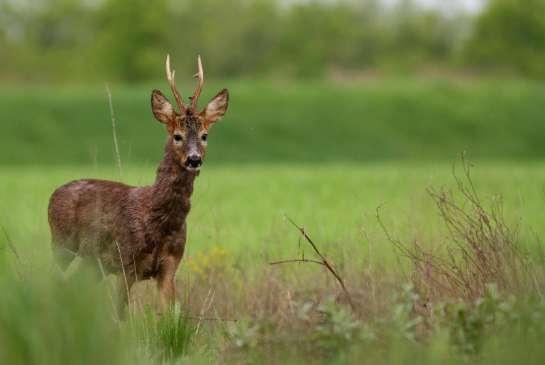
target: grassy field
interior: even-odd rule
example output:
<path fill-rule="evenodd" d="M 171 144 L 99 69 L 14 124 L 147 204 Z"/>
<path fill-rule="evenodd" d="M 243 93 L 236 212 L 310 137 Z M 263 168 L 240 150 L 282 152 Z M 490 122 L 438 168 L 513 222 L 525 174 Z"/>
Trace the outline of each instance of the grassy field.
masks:
<path fill-rule="evenodd" d="M 545 157 L 545 148 L 541 138 L 545 133 L 545 126 L 542 122 L 542 106 L 545 102 L 545 88 L 542 84 L 519 81 L 457 81 L 440 79 L 436 80 L 377 80 L 355 85 L 341 85 L 329 83 L 281 83 L 226 81 L 206 85 L 202 103 L 225 86 L 232 92 L 228 115 L 210 134 L 209 161 L 214 164 L 269 163 L 299 162 L 304 163 L 382 161 L 387 160 L 434 161 L 452 161 L 463 150 L 469 151 L 473 159 L 534 160 Z M 104 85 L 84 88 L 68 87 L 55 89 L 17 86 L 0 88 L 0 134 L 2 138 L 0 164 L 51 165 L 81 164 L 102 166 L 114 163 L 108 102 Z M 161 156 L 164 130 L 152 117 L 149 104 L 150 93 L 153 88 L 168 90 L 163 80 L 149 85 L 111 87 L 123 160 L 136 165 L 155 164 Z M 188 85 L 181 90 L 192 90 L 192 86 Z"/>
<path fill-rule="evenodd" d="M 176 316 L 158 320 L 137 310 L 130 321 L 117 324 L 110 313 L 116 293 L 111 279 L 105 287 L 73 278 L 68 282 L 60 281 L 50 257 L 46 210 L 49 194 L 60 183 L 83 176 L 120 179 L 130 184 L 147 184 L 153 180 L 153 167 L 125 167 L 120 175 L 116 168 L 56 167 L 2 168 L 0 221 L 10 239 L 0 252 L 3 263 L 3 292 L 10 292 L 11 298 L 0 310 L 0 325 L 9 337 L 9 351 L 0 354 L 8 361 L 38 362 L 50 341 L 25 342 L 25 338 L 63 331 L 59 339 L 52 340 L 49 361 L 99 361 L 94 352 L 113 351 L 115 360 L 146 363 L 163 356 L 166 362 L 180 358 L 190 362 L 275 362 L 280 361 L 353 362 L 365 353 L 371 363 L 392 363 L 416 356 L 424 363 L 461 360 L 452 346 L 449 326 L 440 329 L 441 336 L 425 346 L 409 338 L 418 335 L 417 325 L 401 330 L 413 321 L 413 292 L 405 293 L 403 283 L 410 283 L 403 273 L 412 271 L 411 261 L 403 258 L 378 225 L 375 215 L 378 206 L 389 230 L 408 243 L 415 239 L 431 248 L 448 241 L 448 233 L 426 187 L 456 187 L 449 163 L 428 164 L 381 163 L 377 164 L 272 165 L 260 166 L 206 166 L 198 180 L 189 221 L 188 251 L 178 273 L 179 295 L 183 310 L 180 315 L 205 315 L 214 318 L 237 318 L 238 322 L 203 323 Z M 474 183 L 487 207 L 497 193 L 503 195 L 506 220 L 513 226 L 520 226 L 519 244 L 533 248 L 545 219 L 540 213 L 545 206 L 545 165 L 537 163 L 525 164 L 479 163 L 474 168 Z M 356 297 L 358 308 L 355 315 L 330 300 L 340 295 L 336 284 L 319 268 L 296 265 L 271 269 L 270 261 L 299 257 L 299 234 L 283 219 L 288 215 L 306 228 L 324 253 L 335 262 Z M 487 344 L 484 360 L 494 364 L 501 352 L 498 342 L 515 340 L 507 335 L 482 342 Z M 136 308 L 144 308 L 155 293 L 151 285 L 139 284 L 135 289 Z M 326 311 L 334 322 L 316 324 L 299 312 L 306 310 Z M 287 321 L 303 322 L 303 343 L 295 347 L 289 345 L 291 336 L 302 329 L 289 328 Z M 519 345 L 522 352 L 532 349 L 529 363 L 543 359 L 531 342 Z M 294 312 L 286 313 L 284 295 L 293 295 Z M 63 337 L 72 335 L 81 336 L 68 342 L 69 353 L 63 350 Z M 104 335 L 120 332 L 123 338 L 104 340 Z M 213 303 L 207 304 L 211 290 L 217 295 Z M 35 310 L 54 314 L 46 318 L 36 314 Z M 87 299 L 97 303 L 97 307 L 87 308 Z M 387 341 L 373 351 L 375 341 Z M 498 300 L 494 305 L 515 305 Z M 529 306 L 529 315 L 534 315 L 535 306 Z M 392 313 L 403 310 L 400 318 L 395 317 Z M 311 309 L 304 306 L 306 302 L 316 305 Z M 539 258 L 541 254 L 538 249 L 532 256 Z"/>
<path fill-rule="evenodd" d="M 426 190 L 430 187 L 455 186 L 452 172 L 453 163 L 419 164 L 396 163 L 361 164 L 285 165 L 205 166 L 197 181 L 189 223 L 189 254 L 219 246 L 235 254 L 251 251 L 252 255 L 259 252 L 285 254 L 296 247 L 297 232 L 283 219 L 288 216 L 307 228 L 322 245 L 333 251 L 366 247 L 366 241 L 362 233 L 363 228 L 384 252 L 390 250 L 376 221 L 376 208 L 381 207 L 382 214 L 402 236 L 411 235 L 437 236 L 441 234 L 438 212 Z M 47 223 L 47 206 L 49 197 L 55 188 L 76 178 L 91 177 L 119 180 L 132 185 L 146 185 L 153 182 L 155 167 L 125 167 L 120 175 L 115 168 L 71 167 L 45 167 L 2 168 L 3 181 L 0 187 L 1 205 L 6 208 L 0 212 L 0 221 L 16 243 L 33 251 L 42 249 L 49 254 L 49 229 Z M 545 223 L 545 216 L 539 213 L 545 208 L 545 165 L 540 163 L 477 163 L 473 172 L 476 186 L 489 201 L 496 195 L 503 195 L 506 214 L 513 224 L 521 224 L 522 234 L 530 234 L 531 230 L 538 231 Z"/>
<path fill-rule="evenodd" d="M 55 187 L 74 179 L 88 177 L 120 180 L 131 185 L 152 184 L 164 137 L 162 129 L 150 116 L 148 102 L 149 86 L 112 87 L 121 143 L 122 171 L 114 167 L 108 105 L 101 87 L 94 89 L 60 88 L 0 89 L 0 134 L 0 291 L 7 294 L 0 300 L 0 363 L 231 363 L 452 363 L 542 363 L 545 356 L 542 345 L 545 334 L 545 270 L 541 229 L 545 223 L 545 148 L 541 141 L 545 131 L 540 117 L 545 95 L 542 85 L 513 81 L 503 83 L 436 80 L 413 80 L 345 86 L 316 83 L 306 85 L 227 82 L 233 96 L 228 117 L 211 133 L 209 155 L 196 184 L 188 226 L 188 248 L 177 275 L 180 306 L 160 317 L 152 313 L 155 292 L 152 283 L 137 284 L 128 319 L 120 322 L 113 310 L 117 294 L 111 277 L 96 285 L 74 264 L 67 279 L 59 274 L 50 257 L 47 202 Z M 269 265 L 273 261 L 298 257 L 306 244 L 286 216 L 303 226 L 344 278 L 351 297 L 346 296 L 330 274 L 315 264 Z M 462 194 L 467 184 L 458 155 L 466 149 L 473 164 L 471 176 L 480 201 L 476 204 Z M 447 192 L 434 200 L 428 189 Z M 304 257 L 315 258 L 307 245 Z M 456 182 L 455 175 L 463 180 L 462 189 Z"/>

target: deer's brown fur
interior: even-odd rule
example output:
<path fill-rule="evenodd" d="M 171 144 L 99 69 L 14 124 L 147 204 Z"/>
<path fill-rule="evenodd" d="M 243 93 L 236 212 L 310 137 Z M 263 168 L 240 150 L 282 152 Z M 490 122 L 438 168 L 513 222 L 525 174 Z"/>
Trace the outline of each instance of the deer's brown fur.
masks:
<path fill-rule="evenodd" d="M 106 272 L 120 274 L 120 292 L 125 303 L 130 289 L 134 281 L 155 278 L 161 295 L 163 307 L 174 302 L 175 296 L 174 275 L 183 256 L 186 240 L 186 218 L 190 210 L 190 202 L 194 181 L 205 153 L 206 144 L 205 137 L 210 126 L 222 117 L 227 108 L 228 92 L 222 89 L 201 113 L 196 113 L 194 107 L 187 108 L 182 104 L 178 114 L 159 90 L 153 90 L 152 95 L 152 109 L 155 117 L 167 127 L 168 136 L 164 151 L 164 156 L 157 171 L 155 183 L 149 186 L 135 187 L 116 182 L 92 179 L 72 181 L 58 188 L 51 197 L 48 212 L 54 254 L 61 268 L 65 269 L 76 255 L 96 260 Z"/>

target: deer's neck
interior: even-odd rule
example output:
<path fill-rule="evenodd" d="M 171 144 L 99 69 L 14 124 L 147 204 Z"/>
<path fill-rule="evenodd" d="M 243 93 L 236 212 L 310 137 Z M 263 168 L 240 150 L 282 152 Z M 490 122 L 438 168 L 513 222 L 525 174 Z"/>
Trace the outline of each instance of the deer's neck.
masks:
<path fill-rule="evenodd" d="M 179 229 L 183 224 L 190 209 L 190 198 L 192 194 L 194 181 L 198 173 L 186 170 L 180 163 L 169 142 L 166 145 L 163 159 L 157 171 L 156 181 L 152 187 L 151 206 L 151 218 L 154 225 L 160 225 L 161 231 L 166 232 Z"/>

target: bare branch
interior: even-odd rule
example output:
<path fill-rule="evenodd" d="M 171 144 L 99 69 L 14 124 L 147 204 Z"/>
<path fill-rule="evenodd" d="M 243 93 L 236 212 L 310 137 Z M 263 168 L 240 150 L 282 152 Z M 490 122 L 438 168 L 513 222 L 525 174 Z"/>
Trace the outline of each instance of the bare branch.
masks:
<path fill-rule="evenodd" d="M 112 129 L 114 146 L 117 164 L 118 166 L 119 172 L 121 175 L 122 170 L 122 166 L 120 152 L 117 138 L 116 127 L 116 121 L 113 107 L 111 91 L 108 84 L 106 82 L 105 86 L 107 93 L 109 103 L 109 107 L 112 125 Z"/>
<path fill-rule="evenodd" d="M 428 290 L 428 295 L 445 295 L 473 299 L 482 296 L 488 284 L 495 283 L 500 289 L 521 290 L 529 287 L 536 290 L 527 256 L 518 244 L 518 232 L 517 227 L 512 228 L 505 219 L 501 199 L 494 199 L 490 207 L 485 206 L 478 193 L 472 178 L 471 164 L 466 160 L 466 154 L 461 154 L 462 169 L 457 173 L 456 164 L 453 165 L 452 175 L 456 185 L 454 189 L 442 189 L 427 188 L 428 193 L 435 204 L 448 233 L 446 244 L 453 242 L 453 246 L 445 245 L 446 251 L 443 255 L 436 253 L 431 246 L 421 245 L 416 242 L 412 245 L 402 241 L 391 234 L 382 220 L 378 208 L 376 213 L 377 220 L 387 239 L 403 255 L 409 258 L 414 267 L 412 280 L 419 290 Z"/>
<path fill-rule="evenodd" d="M 323 262 L 321 261 L 309 259 L 302 258 L 300 259 L 292 259 L 277 261 L 271 262 L 268 264 L 273 265 L 277 265 L 289 263 L 313 263 L 325 266 Z"/>
<path fill-rule="evenodd" d="M 238 322 L 238 319 L 222 318 L 209 317 L 197 316 L 182 316 L 182 318 L 191 320 L 204 321 L 209 321 L 228 322 Z"/>
<path fill-rule="evenodd" d="M 17 261 L 21 262 L 21 259 L 5 227 L 1 224 L 0 223 L 0 227 L 2 230 L 6 239 L 6 244 L 7 246 L 13 254 L 16 257 Z"/>
<path fill-rule="evenodd" d="M 355 306 L 354 305 L 350 294 L 348 291 L 342 278 L 327 259 L 319 250 L 316 245 L 310 237 L 306 232 L 303 227 L 298 226 L 292 219 L 285 215 L 286 220 L 288 220 L 292 225 L 298 229 L 301 234 L 313 249 L 315 253 L 320 259 L 320 260 L 305 259 L 305 258 L 279 261 L 269 263 L 273 265 L 288 263 L 311 263 L 318 264 L 323 266 L 333 275 L 345 294 L 348 301 L 352 309 L 355 310 Z"/>

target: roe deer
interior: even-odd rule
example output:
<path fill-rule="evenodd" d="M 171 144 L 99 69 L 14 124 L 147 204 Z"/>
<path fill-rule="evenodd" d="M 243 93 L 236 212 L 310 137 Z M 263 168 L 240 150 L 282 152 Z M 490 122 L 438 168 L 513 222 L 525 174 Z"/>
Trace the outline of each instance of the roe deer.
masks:
<path fill-rule="evenodd" d="M 116 182 L 92 179 L 75 180 L 60 187 L 51 195 L 48 212 L 54 255 L 62 270 L 66 269 L 75 256 L 97 261 L 107 273 L 119 274 L 121 312 L 128 301 L 130 287 L 137 281 L 152 278 L 156 278 L 162 309 L 175 302 L 175 274 L 183 255 L 186 241 L 186 218 L 190 210 L 190 200 L 195 179 L 198 175 L 205 154 L 208 129 L 225 115 L 228 104 L 228 89 L 222 89 L 201 112 L 196 110 L 204 79 L 202 64 L 199 55 L 198 60 L 197 86 L 189 104 L 185 105 L 175 83 L 175 72 L 171 70 L 168 54 L 165 66 L 167 79 L 179 110 L 175 110 L 165 96 L 158 89 L 151 92 L 151 106 L 154 117 L 166 126 L 168 136 L 164 150 L 164 156 L 158 168 L 154 184 L 150 186 L 135 187 Z"/>

